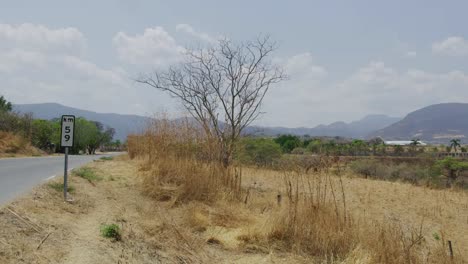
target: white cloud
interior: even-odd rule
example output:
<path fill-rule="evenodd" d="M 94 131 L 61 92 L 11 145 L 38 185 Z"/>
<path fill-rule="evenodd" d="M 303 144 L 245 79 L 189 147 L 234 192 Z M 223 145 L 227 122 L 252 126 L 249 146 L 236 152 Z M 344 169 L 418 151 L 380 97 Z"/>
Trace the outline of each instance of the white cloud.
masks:
<path fill-rule="evenodd" d="M 184 50 L 184 48 L 177 44 L 174 38 L 166 31 L 162 27 L 146 28 L 143 34 L 131 36 L 124 32 L 118 32 L 113 39 L 113 44 L 116 49 L 120 59 L 125 62 L 136 65 L 145 65 L 162 66 L 173 63 L 179 60 L 181 54 Z"/>
<path fill-rule="evenodd" d="M 161 110 L 173 111 L 175 103 L 165 93 L 140 85 L 136 85 L 129 79 L 139 67 L 145 68 L 162 66 L 179 61 L 184 50 L 172 36 L 161 27 L 148 28 L 141 34 L 118 33 L 113 37 L 112 43 L 122 61 L 127 62 L 121 67 L 102 68 L 98 63 L 86 59 L 86 38 L 79 30 L 72 28 L 63 28 L 53 29 L 40 25 L 24 24 L 19 26 L 0 24 L 0 92 L 15 103 L 56 102 L 71 106 L 103 112 L 146 114 Z M 272 88 L 265 99 L 263 111 L 267 112 L 258 123 L 264 125 L 309 126 L 341 120 L 350 121 L 371 113 L 382 113 L 401 116 L 413 110 L 435 103 L 455 101 L 468 101 L 468 73 L 454 70 L 441 73 L 433 73 L 417 69 L 402 70 L 393 68 L 381 61 L 371 62 L 357 69 L 346 77 L 332 80 L 330 70 L 318 63 L 310 53 L 307 52 L 284 58 L 277 58 L 273 61 L 282 65 L 290 79 Z M 434 46 L 434 52 L 457 54 L 463 54 L 461 46 L 452 40 L 441 42 Z M 179 25 L 177 29 L 189 33 L 191 28 L 187 25 Z"/>
<path fill-rule="evenodd" d="M 206 33 L 196 31 L 191 25 L 185 24 L 178 24 L 176 27 L 176 31 L 180 32 L 184 32 L 190 35 L 191 36 L 203 41 L 210 43 L 216 43 L 217 39 L 213 37 Z"/>
<path fill-rule="evenodd" d="M 417 56 L 417 53 L 414 51 L 408 51 L 407 53 L 406 51 L 405 57 L 409 58 L 413 58 Z"/>
<path fill-rule="evenodd" d="M 326 93 L 326 89 L 323 89 L 325 80 L 328 74 L 324 67 L 317 64 L 310 53 L 306 52 L 289 57 L 290 58 L 275 59 L 274 62 L 284 67 L 285 72 L 289 78 L 285 81 L 271 88 L 265 99 L 262 111 L 266 112 L 257 123 L 264 125 L 304 126 L 313 122 L 311 118 L 314 114 L 311 110 L 314 104 L 321 100 Z"/>
<path fill-rule="evenodd" d="M 19 26 L 0 24 L 0 93 L 14 103 L 32 103 L 55 102 L 70 106 L 94 111 L 123 113 L 148 114 L 155 110 L 153 104 L 166 106 L 169 101 L 167 97 L 156 91 L 145 87 L 134 87 L 133 83 L 125 70 L 121 68 L 104 69 L 95 63 L 85 59 L 85 51 L 86 40 L 83 33 L 73 28 L 65 28 L 51 29 L 41 25 L 24 24 Z"/>
<path fill-rule="evenodd" d="M 5 49 L 4 51 L 0 51 L 0 73 L 3 72 L 9 73 L 25 67 L 25 66 L 37 68 L 44 67 L 46 63 L 47 57 L 41 53 L 13 48 L 14 49 Z"/>
<path fill-rule="evenodd" d="M 371 113 L 383 113 L 402 116 L 411 111 L 435 103 L 461 101 L 468 101 L 468 92 L 465 88 L 468 84 L 468 75 L 460 71 L 452 71 L 444 73 L 431 73 L 416 69 L 411 69 L 401 72 L 387 66 L 382 62 L 373 62 L 368 65 L 360 69 L 336 86 L 337 95 L 335 99 L 340 101 L 340 107 L 343 113 L 347 113 L 355 118 Z"/>
<path fill-rule="evenodd" d="M 460 71 L 450 71 L 443 73 L 433 73 L 417 69 L 411 69 L 400 71 L 391 67 L 380 61 L 371 62 L 357 70 L 342 80 L 328 80 L 326 71 L 323 67 L 316 65 L 309 54 L 305 53 L 291 57 L 283 63 L 290 74 L 291 79 L 272 89 L 265 99 L 265 105 L 264 109 L 267 113 L 259 120 L 258 124 L 265 125 L 300 126 L 314 126 L 321 123 L 329 123 L 340 120 L 347 121 L 357 120 L 366 115 L 381 113 L 396 116 L 403 116 L 412 111 L 433 104 L 445 102 L 468 102 L 468 73 Z"/>
<path fill-rule="evenodd" d="M 457 36 L 453 36 L 446 39 L 442 41 L 434 43 L 432 46 L 432 50 L 434 53 L 447 55 L 454 56 L 468 56 L 468 40 L 467 40 L 462 37 Z"/>
<path fill-rule="evenodd" d="M 4 49 L 8 47 L 14 47 L 15 49 L 19 49 L 33 51 L 45 51 L 59 53 L 66 53 L 81 54 L 84 50 L 86 46 L 86 40 L 83 34 L 78 29 L 70 27 L 66 28 L 52 29 L 46 27 L 42 25 L 38 25 L 25 23 L 20 25 L 0 24 L 0 48 Z"/>

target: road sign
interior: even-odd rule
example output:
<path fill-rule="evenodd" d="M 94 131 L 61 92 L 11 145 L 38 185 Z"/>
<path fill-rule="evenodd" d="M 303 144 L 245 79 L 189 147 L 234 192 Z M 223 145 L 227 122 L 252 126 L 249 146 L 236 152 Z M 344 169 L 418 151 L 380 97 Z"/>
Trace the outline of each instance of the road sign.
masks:
<path fill-rule="evenodd" d="M 63 115 L 61 119 L 61 146 L 64 147 L 73 147 L 74 139 L 74 130 L 75 116 L 71 115 Z"/>
<path fill-rule="evenodd" d="M 68 157 L 69 147 L 73 147 L 74 139 L 74 130 L 75 116 L 71 115 L 62 115 L 61 120 L 61 147 L 65 148 L 64 174 L 64 199 L 65 201 L 69 201 L 67 196 L 68 190 Z"/>

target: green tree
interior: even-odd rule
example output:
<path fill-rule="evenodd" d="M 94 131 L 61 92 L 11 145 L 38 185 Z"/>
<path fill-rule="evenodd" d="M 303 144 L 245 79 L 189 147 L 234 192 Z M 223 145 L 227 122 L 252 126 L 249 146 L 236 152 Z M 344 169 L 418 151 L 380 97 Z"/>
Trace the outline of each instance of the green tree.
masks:
<path fill-rule="evenodd" d="M 460 172 L 467 170 L 468 170 L 468 162 L 463 161 L 459 161 L 451 157 L 446 157 L 445 159 L 437 161 L 435 166 L 442 171 L 444 171 L 447 177 L 447 186 L 451 185 L 457 178 Z"/>
<path fill-rule="evenodd" d="M 7 101 L 4 97 L 5 96 L 0 96 L 0 112 L 11 112 L 12 110 L 12 103 Z"/>
<path fill-rule="evenodd" d="M 260 166 L 267 166 L 272 164 L 276 160 L 280 158 L 282 154 L 282 150 L 279 144 L 274 141 L 270 139 L 262 138 L 242 138 L 235 154 L 237 160 L 244 164 L 248 164 Z"/>
<path fill-rule="evenodd" d="M 322 153 L 322 140 L 318 139 L 313 139 L 315 140 L 310 141 L 307 146 L 307 150 L 311 152 L 311 153 L 320 154 Z"/>
<path fill-rule="evenodd" d="M 283 152 L 284 153 L 291 153 L 292 150 L 298 147 L 302 147 L 302 143 L 299 137 L 292 135 L 282 135 L 274 139 L 275 142 L 280 145 Z"/>
<path fill-rule="evenodd" d="M 461 147 L 460 140 L 461 139 L 454 139 L 450 140 L 450 148 L 453 149 L 454 152 L 457 152 L 457 147 Z"/>
<path fill-rule="evenodd" d="M 44 150 L 53 152 L 55 151 L 55 147 L 59 145 L 60 129 L 60 124 L 57 122 L 46 120 L 38 119 L 32 120 L 32 132 L 31 143 L 35 146 Z"/>
<path fill-rule="evenodd" d="M 369 151 L 368 146 L 363 140 L 356 139 L 354 140 L 353 140 L 351 144 L 351 148 L 353 152 L 354 155 L 366 155 L 368 151 Z"/>
<path fill-rule="evenodd" d="M 412 139 L 410 145 L 411 154 L 413 155 L 415 154 L 417 150 L 417 146 L 421 144 L 419 139 Z"/>
<path fill-rule="evenodd" d="M 94 121 L 90 121 L 83 118 L 77 118 L 75 121 L 75 146 L 72 151 L 74 153 L 84 152 L 88 154 L 95 154 L 96 150 L 100 147 L 104 145 L 110 145 L 115 132 L 113 128 L 106 127 L 99 122 Z"/>
<path fill-rule="evenodd" d="M 333 140 L 329 140 L 331 141 L 328 141 L 323 144 L 323 148 L 326 155 L 333 155 L 337 153 L 338 149 L 338 147 L 335 141 Z"/>

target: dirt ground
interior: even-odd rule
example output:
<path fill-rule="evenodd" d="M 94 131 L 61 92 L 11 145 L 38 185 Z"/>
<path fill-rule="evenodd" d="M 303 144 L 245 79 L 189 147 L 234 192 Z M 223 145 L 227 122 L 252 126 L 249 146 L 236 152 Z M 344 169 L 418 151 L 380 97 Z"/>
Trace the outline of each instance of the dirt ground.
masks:
<path fill-rule="evenodd" d="M 99 180 L 91 181 L 72 175 L 70 182 L 74 189 L 72 203 L 63 202 L 62 193 L 50 187 L 50 182 L 36 188 L 29 194 L 0 209 L 0 263 L 217 263 L 311 263 L 312 259 L 279 251 L 272 248 L 246 244 L 240 237 L 257 229 L 261 229 L 271 216 L 268 212 L 277 205 L 276 194 L 282 190 L 281 174 L 273 171 L 246 169 L 243 174 L 243 186 L 251 188 L 251 195 L 247 204 L 226 203 L 222 201 L 210 206 L 195 202 L 176 206 L 169 201 L 156 201 L 142 194 L 137 162 L 122 156 L 110 161 L 98 161 L 87 165 L 97 173 Z M 347 203 L 351 212 L 358 218 L 367 218 L 416 226 L 423 223 L 425 239 L 436 243 L 437 235 L 453 242 L 455 254 L 468 256 L 468 196 L 466 192 L 446 190 L 433 190 L 404 184 L 361 179 L 350 176 L 344 177 Z M 121 242 L 101 237 L 100 230 L 102 224 L 118 224 L 123 232 Z M 62 181 L 55 178 L 51 183 Z"/>

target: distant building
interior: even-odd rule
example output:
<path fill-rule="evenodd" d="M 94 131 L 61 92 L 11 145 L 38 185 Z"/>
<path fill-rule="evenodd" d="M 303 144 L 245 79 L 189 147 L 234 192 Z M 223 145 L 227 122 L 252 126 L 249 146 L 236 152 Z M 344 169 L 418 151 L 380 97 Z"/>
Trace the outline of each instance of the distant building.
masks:
<path fill-rule="evenodd" d="M 407 140 L 403 141 L 384 141 L 385 143 L 385 145 L 394 146 L 407 146 L 412 145 L 413 141 L 409 140 L 410 141 Z M 418 146 L 426 146 L 427 144 L 421 141 L 416 141 L 418 142 Z"/>

